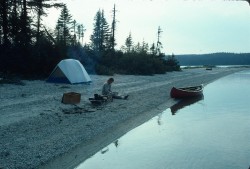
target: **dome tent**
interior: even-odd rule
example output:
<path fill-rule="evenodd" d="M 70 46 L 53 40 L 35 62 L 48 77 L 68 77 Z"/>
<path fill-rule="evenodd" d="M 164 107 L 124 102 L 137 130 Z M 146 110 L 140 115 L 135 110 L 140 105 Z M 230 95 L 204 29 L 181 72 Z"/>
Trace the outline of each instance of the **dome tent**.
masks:
<path fill-rule="evenodd" d="M 47 82 L 56 83 L 67 83 L 71 84 L 86 83 L 91 82 L 91 80 L 87 72 L 83 66 L 78 60 L 72 59 L 66 59 L 59 62 L 50 75 L 47 80 Z"/>

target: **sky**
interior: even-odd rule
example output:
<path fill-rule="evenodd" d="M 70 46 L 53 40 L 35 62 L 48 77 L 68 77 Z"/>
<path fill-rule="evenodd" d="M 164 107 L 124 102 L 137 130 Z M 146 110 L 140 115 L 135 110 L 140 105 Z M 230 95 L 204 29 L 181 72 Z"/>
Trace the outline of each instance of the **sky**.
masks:
<path fill-rule="evenodd" d="M 112 20 L 112 10 L 115 4 L 117 12 L 116 13 L 117 25 L 116 38 L 117 44 L 116 49 L 120 49 L 131 31 L 131 33 L 134 44 L 141 43 L 144 41 L 150 45 L 157 42 L 157 32 L 159 25 L 162 31 L 160 40 L 163 45 L 162 52 L 168 55 L 173 54 L 198 54 L 222 52 L 250 53 L 250 6 L 247 1 L 227 0 L 58 0 L 67 4 L 69 12 L 77 22 L 84 25 L 85 29 L 84 43 L 88 43 L 93 30 L 94 18 L 99 9 L 104 10 L 105 17 L 111 26 Z M 61 10 L 51 10 L 48 18 L 44 19 L 44 23 L 52 29 L 54 29 Z"/>

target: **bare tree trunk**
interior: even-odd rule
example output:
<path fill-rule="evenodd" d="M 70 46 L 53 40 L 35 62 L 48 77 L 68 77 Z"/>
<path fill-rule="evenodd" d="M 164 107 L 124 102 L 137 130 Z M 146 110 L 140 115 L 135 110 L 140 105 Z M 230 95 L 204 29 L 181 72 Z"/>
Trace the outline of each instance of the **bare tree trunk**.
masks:
<path fill-rule="evenodd" d="M 38 8 L 37 17 L 37 26 L 36 39 L 38 44 L 40 40 L 40 34 L 41 20 L 41 15 L 42 11 L 41 13 L 41 8 Z"/>
<path fill-rule="evenodd" d="M 115 43 L 115 37 L 116 23 L 116 13 L 115 4 L 113 9 L 112 13 L 113 11 L 113 17 L 112 26 L 111 30 L 112 28 L 111 42 L 111 46 L 113 51 L 114 51 Z"/>
<path fill-rule="evenodd" d="M 21 20 L 21 28 L 22 38 L 22 42 L 24 46 L 27 46 L 29 42 L 28 30 L 27 26 L 28 28 L 28 22 L 27 7 L 27 1 L 25 0 L 23 0 L 23 6 Z"/>
<path fill-rule="evenodd" d="M 8 38 L 8 17 L 7 19 L 8 15 L 7 17 L 8 9 L 8 0 L 1 0 L 0 3 L 1 1 L 0 6 L 0 13 L 2 20 L 2 26 L 3 40 L 3 44 L 6 45 L 7 45 L 9 41 Z"/>

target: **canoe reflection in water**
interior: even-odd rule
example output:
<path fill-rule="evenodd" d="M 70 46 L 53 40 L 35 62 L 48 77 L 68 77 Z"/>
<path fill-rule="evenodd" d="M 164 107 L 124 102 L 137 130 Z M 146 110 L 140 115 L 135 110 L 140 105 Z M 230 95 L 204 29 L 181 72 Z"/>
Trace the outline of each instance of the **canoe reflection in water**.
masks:
<path fill-rule="evenodd" d="M 204 96 L 202 95 L 197 96 L 188 98 L 182 99 L 177 103 L 170 107 L 172 115 L 175 115 L 176 114 L 178 110 L 190 105 L 195 103 L 199 101 L 204 99 Z"/>

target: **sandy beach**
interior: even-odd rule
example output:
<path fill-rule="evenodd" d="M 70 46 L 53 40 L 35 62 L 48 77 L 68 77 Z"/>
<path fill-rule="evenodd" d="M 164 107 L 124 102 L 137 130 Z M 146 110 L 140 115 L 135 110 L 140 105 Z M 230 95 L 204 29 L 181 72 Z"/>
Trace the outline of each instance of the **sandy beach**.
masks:
<path fill-rule="evenodd" d="M 17 84 L 0 84 L 0 169 L 25 169 L 38 168 L 53 169 L 74 168 L 81 162 L 97 152 L 102 148 L 114 141 L 130 130 L 150 119 L 179 101 L 169 97 L 170 89 L 174 86 L 178 87 L 202 84 L 206 85 L 224 76 L 246 69 L 247 68 L 213 68 L 213 70 L 206 70 L 202 68 L 186 69 L 180 72 L 169 72 L 163 75 L 145 76 L 123 75 L 114 75 L 115 82 L 112 87 L 113 91 L 117 91 L 121 94 L 129 94 L 128 100 L 117 100 L 95 107 L 91 105 L 88 99 L 96 93 L 101 93 L 101 88 L 103 84 L 110 76 L 90 75 L 93 83 L 75 85 L 47 83 L 42 80 L 36 80 L 30 81 L 24 80 Z M 61 104 L 62 95 L 67 92 L 77 92 L 81 94 L 81 101 L 78 105 Z"/>

